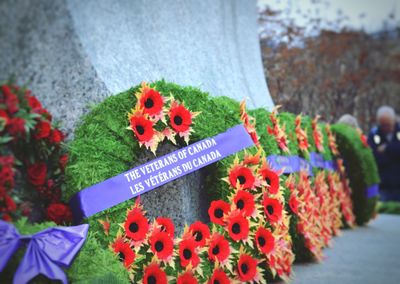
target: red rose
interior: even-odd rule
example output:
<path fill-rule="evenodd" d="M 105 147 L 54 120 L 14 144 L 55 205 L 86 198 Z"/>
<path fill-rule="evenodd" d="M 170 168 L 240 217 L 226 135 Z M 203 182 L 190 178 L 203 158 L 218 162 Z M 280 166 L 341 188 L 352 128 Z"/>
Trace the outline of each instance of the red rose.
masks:
<path fill-rule="evenodd" d="M 64 136 L 62 132 L 60 130 L 56 129 L 55 129 L 51 131 L 50 138 L 51 143 L 56 144 L 58 144 L 64 140 Z"/>
<path fill-rule="evenodd" d="M 5 195 L 2 201 L 0 201 L 0 212 L 12 212 L 16 210 L 16 205 L 14 201 L 9 195 Z"/>
<path fill-rule="evenodd" d="M 9 124 L 7 128 L 9 132 L 9 134 L 13 136 L 14 137 L 25 134 L 25 120 L 19 117 L 15 117 L 15 118 L 10 119 Z"/>
<path fill-rule="evenodd" d="M 8 115 L 4 110 L 0 109 L 0 131 L 1 131 L 8 125 L 9 121 L 9 117 Z"/>
<path fill-rule="evenodd" d="M 11 222 L 12 220 L 11 216 L 8 214 L 3 214 L 2 219 L 3 220 L 7 222 Z"/>
<path fill-rule="evenodd" d="M 35 110 L 36 109 L 41 109 L 42 107 L 42 106 L 39 100 L 34 96 L 27 94 L 26 97 L 28 104 L 31 108 Z"/>
<path fill-rule="evenodd" d="M 40 115 L 45 119 L 51 122 L 52 120 L 52 116 L 46 109 L 42 108 L 38 109 L 35 109 L 34 112 Z"/>
<path fill-rule="evenodd" d="M 3 84 L 2 89 L 5 99 L 5 103 L 7 107 L 9 113 L 12 114 L 18 111 L 19 107 L 18 108 L 19 101 L 18 97 L 13 93 L 12 92 L 8 86 L 4 85 Z"/>
<path fill-rule="evenodd" d="M 61 156 L 60 155 L 59 162 L 59 163 L 61 170 L 64 170 L 68 161 L 68 156 L 69 155 L 65 154 Z"/>
<path fill-rule="evenodd" d="M 29 182 L 33 185 L 38 186 L 44 185 L 44 184 L 46 180 L 47 171 L 47 167 L 45 163 L 41 162 L 40 162 L 32 165 L 28 166 L 27 172 L 28 174 L 28 178 Z"/>
<path fill-rule="evenodd" d="M 48 219 L 54 222 L 59 225 L 72 222 L 72 213 L 69 207 L 66 205 L 62 203 L 53 203 L 52 205 L 51 203 L 47 209 L 47 215 Z"/>
<path fill-rule="evenodd" d="M 49 122 L 45 121 L 40 121 L 40 122 L 36 124 L 34 138 L 39 139 L 43 139 L 49 137 L 51 129 L 51 126 Z"/>
<path fill-rule="evenodd" d="M 2 185 L 10 189 L 14 187 L 14 173 L 11 167 L 9 167 L 3 166 L 0 171 L 0 185 Z"/>

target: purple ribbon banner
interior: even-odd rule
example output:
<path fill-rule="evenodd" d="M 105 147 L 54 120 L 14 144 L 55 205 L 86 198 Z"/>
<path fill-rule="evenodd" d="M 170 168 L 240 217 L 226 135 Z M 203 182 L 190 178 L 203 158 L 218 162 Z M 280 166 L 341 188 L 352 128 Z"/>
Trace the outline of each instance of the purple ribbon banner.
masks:
<path fill-rule="evenodd" d="M 374 184 L 374 185 L 369 186 L 366 191 L 367 198 L 372 198 L 378 195 L 379 195 L 379 186 L 378 184 Z"/>
<path fill-rule="evenodd" d="M 64 272 L 63 268 L 68 268 L 73 261 L 76 254 L 78 253 L 85 241 L 87 236 L 89 225 L 85 224 L 73 227 L 58 227 L 50 228 L 32 235 L 25 236 L 21 236 L 15 227 L 11 224 L 0 220 L 0 273 L 5 268 L 9 260 L 16 251 L 22 246 L 28 244 L 25 254 L 18 267 L 13 279 L 13 284 L 27 283 L 35 277 L 41 274 L 52 280 L 60 280 L 63 284 L 68 283 L 67 278 Z"/>
<path fill-rule="evenodd" d="M 220 134 L 213 137 L 202 140 L 141 165 L 107 180 L 80 191 L 71 198 L 70 204 L 74 217 L 74 221 L 79 224 L 83 219 L 130 199 L 138 196 L 160 186 L 218 161 L 241 150 L 254 145 L 254 143 L 243 125 L 237 125 Z"/>
<path fill-rule="evenodd" d="M 329 170 L 334 171 L 336 170 L 336 166 L 334 161 L 330 161 L 324 160 L 322 155 L 312 152 L 310 155 L 310 162 L 296 155 L 291 156 L 271 155 L 266 158 L 274 171 L 278 171 L 282 170 L 284 174 L 288 174 L 301 171 L 299 170 L 306 170 L 309 176 L 313 176 L 312 168 L 321 168 Z"/>

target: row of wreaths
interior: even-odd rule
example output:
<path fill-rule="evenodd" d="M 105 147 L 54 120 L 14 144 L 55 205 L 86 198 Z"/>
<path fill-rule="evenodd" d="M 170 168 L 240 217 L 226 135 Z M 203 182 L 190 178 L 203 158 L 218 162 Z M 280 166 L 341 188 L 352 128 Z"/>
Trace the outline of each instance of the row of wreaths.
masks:
<path fill-rule="evenodd" d="M 90 229 L 86 243 L 67 272 L 70 281 L 110 281 L 154 283 L 200 283 L 263 282 L 276 278 L 289 279 L 293 261 L 322 260 L 323 248 L 330 245 L 332 238 L 340 233 L 340 229 L 364 224 L 374 216 L 377 197 L 368 194 L 368 188 L 379 182 L 373 157 L 362 133 L 346 125 L 329 125 L 307 117 L 258 109 L 247 111 L 246 106 L 226 97 L 214 98 L 196 88 L 180 86 L 162 81 L 149 84 L 144 83 L 107 99 L 85 116 L 68 146 L 63 143 L 64 135 L 52 121 L 51 115 L 29 91 L 11 84 L 2 85 L 0 95 L 0 212 L 2 219 L 13 222 L 20 232 L 30 234 L 55 224 L 71 224 L 72 214 L 66 203 L 74 193 L 125 171 L 138 163 L 137 158 L 140 151 L 150 151 L 156 154 L 159 147 L 167 143 L 183 146 L 218 134 L 242 122 L 256 145 L 206 168 L 209 174 L 205 186 L 212 201 L 208 207 L 209 222 L 198 221 L 188 225 L 179 236 L 171 219 L 167 216 L 149 219 L 139 199 L 128 201 L 88 218 Z M 310 153 L 318 153 L 326 161 L 334 161 L 334 169 L 313 168 L 311 176 L 308 171 L 302 170 L 288 174 L 272 169 L 266 158 L 271 155 L 297 156 L 310 161 Z M 2 279 L 10 279 L 18 261 L 18 255 L 1 274 Z"/>

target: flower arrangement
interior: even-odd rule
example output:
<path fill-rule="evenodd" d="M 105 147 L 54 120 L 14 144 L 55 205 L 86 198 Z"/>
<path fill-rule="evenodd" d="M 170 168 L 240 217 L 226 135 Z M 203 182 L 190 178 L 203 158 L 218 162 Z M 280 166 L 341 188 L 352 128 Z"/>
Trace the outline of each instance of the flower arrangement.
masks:
<path fill-rule="evenodd" d="M 312 121 L 313 138 L 314 138 L 315 145 L 318 151 L 318 152 L 322 153 L 326 151 L 325 150 L 323 144 L 323 136 L 320 128 L 318 124 L 318 123 L 320 116 L 317 115 Z"/>
<path fill-rule="evenodd" d="M 297 139 L 298 145 L 299 150 L 306 155 L 308 154 L 309 145 L 308 140 L 308 138 L 306 130 L 302 128 L 302 117 L 303 116 L 299 115 L 295 118 L 295 131 Z"/>
<path fill-rule="evenodd" d="M 290 153 L 290 151 L 288 147 L 288 140 L 287 135 L 285 131 L 285 125 L 281 126 L 280 125 L 278 116 L 278 110 L 280 106 L 276 106 L 271 112 L 269 115 L 271 121 L 273 125 L 273 127 L 267 126 L 267 129 L 269 134 L 274 136 L 277 144 L 282 151 L 288 154 Z"/>
<path fill-rule="evenodd" d="M 185 107 L 184 103 L 180 103 L 171 97 L 167 98 L 154 88 L 150 87 L 146 82 L 143 82 L 140 89 L 135 95 L 137 99 L 137 103 L 128 115 L 130 125 L 127 129 L 132 130 L 140 145 L 144 145 L 148 149 L 149 149 L 155 154 L 158 144 L 166 138 L 174 144 L 176 144 L 176 137 L 182 138 L 188 145 L 190 133 L 193 132 L 192 126 L 193 120 L 200 112 L 192 112 Z"/>
<path fill-rule="evenodd" d="M 326 132 L 328 136 L 328 144 L 332 154 L 335 156 L 338 156 L 339 154 L 338 147 L 337 149 L 336 139 L 334 135 L 331 130 L 331 128 L 329 124 L 326 124 L 325 127 Z"/>
<path fill-rule="evenodd" d="M 1 146 L 0 153 L 0 214 L 2 219 L 9 221 L 16 219 L 22 216 L 27 216 L 32 221 L 50 220 L 60 224 L 71 222 L 72 216 L 68 206 L 61 202 L 61 191 L 63 180 L 63 174 L 68 157 L 63 145 L 64 135 L 59 129 L 56 124 L 52 124 L 52 117 L 30 90 L 8 83 L 1 86 L 0 95 L 0 142 Z"/>
<path fill-rule="evenodd" d="M 222 200 L 216 200 L 211 203 L 208 211 L 211 222 L 209 225 L 197 221 L 185 228 L 181 237 L 174 237 L 174 224 L 169 218 L 159 217 L 151 222 L 146 218 L 144 209 L 140 203 L 140 198 L 136 199 L 135 205 L 127 211 L 124 223 L 120 224 L 120 230 L 109 247 L 129 272 L 131 281 L 136 282 L 151 283 L 155 280 L 165 283 L 172 281 L 179 283 L 212 283 L 217 280 L 226 283 L 230 281 L 264 283 L 266 270 L 273 274 L 285 279 L 289 277 L 294 256 L 291 247 L 291 241 L 288 237 L 289 222 L 284 207 L 284 199 L 281 192 L 278 175 L 268 167 L 263 156 L 258 153 L 254 155 L 247 154 L 241 162 L 237 156 L 228 172 L 228 176 L 222 179 L 230 186 L 231 193 L 228 197 L 229 203 Z"/>

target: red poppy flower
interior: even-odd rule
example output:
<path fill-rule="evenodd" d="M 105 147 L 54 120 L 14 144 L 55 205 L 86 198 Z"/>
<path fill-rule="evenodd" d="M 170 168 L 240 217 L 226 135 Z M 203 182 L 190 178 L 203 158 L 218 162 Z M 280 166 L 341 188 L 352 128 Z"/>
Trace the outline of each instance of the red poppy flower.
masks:
<path fill-rule="evenodd" d="M 179 247 L 180 262 L 182 267 L 187 267 L 191 262 L 192 268 L 194 268 L 200 263 L 200 259 L 196 251 L 196 247 L 197 245 L 194 239 L 190 238 L 189 239 L 185 239 L 180 242 Z"/>
<path fill-rule="evenodd" d="M 238 266 L 238 272 L 240 281 L 244 282 L 251 281 L 255 278 L 257 271 L 257 262 L 255 259 L 248 255 L 244 254 L 242 254 L 239 259 Z"/>
<path fill-rule="evenodd" d="M 265 254 L 269 254 L 273 249 L 275 245 L 275 239 L 270 231 L 262 227 L 260 227 L 257 231 L 255 235 L 255 240 L 258 248 L 261 252 Z"/>
<path fill-rule="evenodd" d="M 218 260 L 218 262 L 222 262 L 226 260 L 229 257 L 230 253 L 230 247 L 229 243 L 224 237 L 224 236 L 217 233 L 215 233 L 211 238 L 210 242 L 208 246 L 209 247 L 208 251 L 208 255 L 210 260 L 214 261 Z"/>
<path fill-rule="evenodd" d="M 146 142 L 150 141 L 153 137 L 155 133 L 153 127 L 153 123 L 149 120 L 142 116 L 132 116 L 130 119 L 130 125 L 135 135 L 140 142 Z"/>
<path fill-rule="evenodd" d="M 237 214 L 233 213 L 228 219 L 227 226 L 228 232 L 230 237 L 235 241 L 243 240 L 247 238 L 249 233 L 249 221 L 241 214 Z"/>
<path fill-rule="evenodd" d="M 247 191 L 241 190 L 239 190 L 235 195 L 233 199 L 234 204 L 235 202 L 236 207 L 245 217 L 250 216 L 252 215 L 255 209 L 255 203 L 253 194 Z"/>
<path fill-rule="evenodd" d="M 216 269 L 213 273 L 211 277 L 208 282 L 208 284 L 230 284 L 231 282 L 225 272 L 221 269 Z"/>
<path fill-rule="evenodd" d="M 192 123 L 192 116 L 189 110 L 187 109 L 182 105 L 177 104 L 174 106 L 172 106 L 169 112 L 170 122 L 171 127 L 178 133 L 185 132 L 189 129 Z"/>
<path fill-rule="evenodd" d="M 130 247 L 128 243 L 124 242 L 122 238 L 118 238 L 112 245 L 112 247 L 114 251 L 118 256 L 119 260 L 123 263 L 126 268 L 129 268 L 134 261 L 135 259 L 135 254 L 133 250 Z"/>
<path fill-rule="evenodd" d="M 38 162 L 34 164 L 29 166 L 28 166 L 27 170 L 28 178 L 29 181 L 32 185 L 39 186 L 43 185 L 45 183 L 47 174 L 47 167 L 45 163 L 43 162 Z"/>
<path fill-rule="evenodd" d="M 61 203 L 52 203 L 47 209 L 47 215 L 48 219 L 54 222 L 59 225 L 71 223 L 72 221 L 72 213 L 68 205 Z"/>
<path fill-rule="evenodd" d="M 143 284 L 167 284 L 167 276 L 165 272 L 156 264 L 154 263 L 155 264 L 151 264 L 147 267 L 146 267 L 144 271 Z"/>
<path fill-rule="evenodd" d="M 34 96 L 30 95 L 26 95 L 26 97 L 28 104 L 33 110 L 37 109 L 41 109 L 42 107 L 42 106 L 39 100 Z"/>
<path fill-rule="evenodd" d="M 152 234 L 149 239 L 150 246 L 152 251 L 157 257 L 158 258 L 162 260 L 166 260 L 170 257 L 172 256 L 173 250 L 173 240 L 170 235 L 166 232 L 155 230 Z"/>
<path fill-rule="evenodd" d="M 264 211 L 269 221 L 274 223 L 280 220 L 282 216 L 282 212 L 283 208 L 281 203 L 277 199 L 269 198 L 265 196 L 263 202 Z"/>
<path fill-rule="evenodd" d="M 237 188 L 238 183 L 241 189 L 250 189 L 254 186 L 255 180 L 255 178 L 252 172 L 249 168 L 242 166 L 236 166 L 230 171 L 229 175 L 229 179 L 230 183 L 233 188 Z"/>
<path fill-rule="evenodd" d="M 272 194 L 277 194 L 279 190 L 279 176 L 273 171 L 267 168 L 263 168 L 260 172 L 261 175 L 266 182 L 269 186 L 268 191 Z"/>
<path fill-rule="evenodd" d="M 49 137 L 51 129 L 51 126 L 49 122 L 47 121 L 41 121 L 37 123 L 35 127 L 35 131 L 34 135 L 33 135 L 35 139 L 43 139 Z"/>
<path fill-rule="evenodd" d="M 194 223 L 189 227 L 189 231 L 192 235 L 198 247 L 202 247 L 205 245 L 206 241 L 210 236 L 210 232 L 209 227 L 205 224 L 199 221 L 198 221 Z"/>
<path fill-rule="evenodd" d="M 160 94 L 160 93 L 155 90 L 151 88 L 146 88 L 143 92 L 143 93 L 139 100 L 140 108 L 143 109 L 143 112 L 149 114 L 150 116 L 159 114 L 161 112 L 164 102 L 163 104 L 163 99 Z"/>
<path fill-rule="evenodd" d="M 127 218 L 124 224 L 125 232 L 127 237 L 135 241 L 141 241 L 145 239 L 146 235 L 148 232 L 149 226 L 147 218 L 144 216 L 141 210 L 137 208 L 134 208 L 128 212 Z"/>
<path fill-rule="evenodd" d="M 215 200 L 217 201 L 212 201 L 208 210 L 208 212 L 211 222 L 212 222 L 216 224 L 224 225 L 224 216 L 228 213 L 230 209 L 230 205 L 226 202 L 221 200 Z"/>
<path fill-rule="evenodd" d="M 157 218 L 156 219 L 156 223 L 160 226 L 160 230 L 163 231 L 167 232 L 172 239 L 174 237 L 174 233 L 175 229 L 173 221 L 169 218 L 163 217 L 159 217 Z"/>
<path fill-rule="evenodd" d="M 61 131 L 57 129 L 53 129 L 51 132 L 50 137 L 50 142 L 54 144 L 58 144 L 64 140 L 64 135 Z"/>
<path fill-rule="evenodd" d="M 194 275 L 189 271 L 188 271 L 178 277 L 177 282 L 177 284 L 197 284 L 198 282 L 198 281 Z"/>
<path fill-rule="evenodd" d="M 9 134 L 13 136 L 14 137 L 25 134 L 25 120 L 22 118 L 18 117 L 14 117 L 9 120 L 8 126 L 7 128 L 9 132 Z"/>
<path fill-rule="evenodd" d="M 364 147 L 367 147 L 365 148 L 369 147 L 368 140 L 367 136 L 365 135 L 361 132 L 360 135 L 360 139 Z"/>
<path fill-rule="evenodd" d="M 297 214 L 298 212 L 298 207 L 299 203 L 295 195 L 291 195 L 289 202 L 289 205 L 293 213 Z"/>

